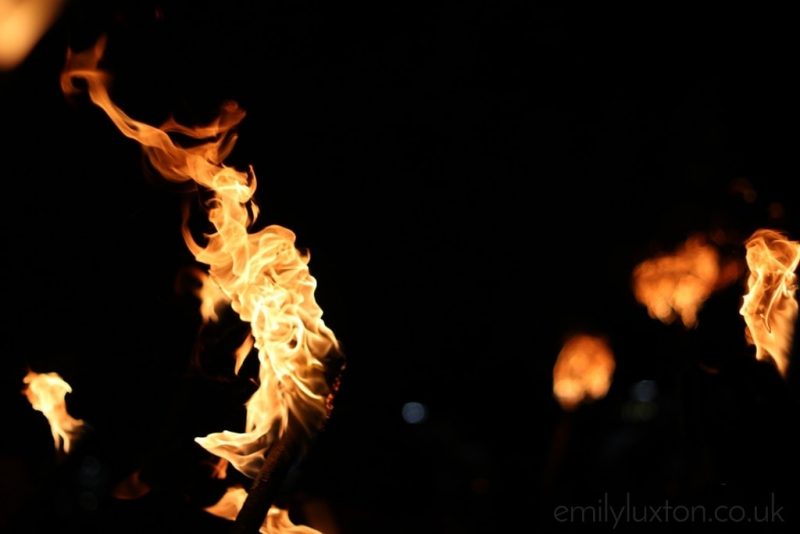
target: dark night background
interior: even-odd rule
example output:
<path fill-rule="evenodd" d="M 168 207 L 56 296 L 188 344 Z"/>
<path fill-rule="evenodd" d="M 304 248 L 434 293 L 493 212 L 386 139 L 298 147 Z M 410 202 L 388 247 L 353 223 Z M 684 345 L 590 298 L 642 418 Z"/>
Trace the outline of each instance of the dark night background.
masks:
<path fill-rule="evenodd" d="M 249 112 L 230 163 L 256 168 L 263 221 L 288 226 L 311 251 L 318 299 L 350 359 L 332 421 L 288 484 L 283 500 L 296 519 L 329 532 L 516 532 L 593 527 L 554 523 L 553 506 L 632 496 L 636 502 L 745 505 L 764 503 L 773 491 L 789 525 L 797 525 L 797 372 L 784 382 L 747 347 L 739 314 L 742 281 L 708 300 L 695 331 L 653 322 L 630 294 L 630 270 L 644 257 L 673 247 L 693 232 L 721 229 L 739 245 L 756 228 L 773 225 L 798 238 L 796 30 L 787 12 L 592 8 L 577 11 L 488 2 L 334 3 L 311 0 L 278 1 L 74 1 L 25 62 L 14 71 L 1 73 L 4 321 L 0 367 L 0 529 L 4 532 L 223 532 L 226 526 L 197 511 L 215 490 L 193 479 L 192 460 L 200 455 L 190 438 L 217 428 L 239 399 L 224 385 L 187 369 L 199 320 L 192 296 L 175 293 L 176 274 L 193 263 L 180 238 L 180 201 L 194 194 L 164 184 L 143 164 L 138 145 L 122 136 L 85 97 L 64 99 L 57 83 L 67 47 L 85 48 L 102 32 L 110 37 L 105 66 L 114 76 L 113 97 L 131 116 L 157 124 L 171 112 L 188 123 L 209 120 L 224 100 L 236 100 Z M 581 330 L 607 335 L 617 358 L 617 374 L 608 398 L 566 416 L 551 397 L 551 367 L 566 335 Z M 73 456 L 56 463 L 46 422 L 19 393 L 26 369 L 59 372 L 74 388 L 67 405 L 94 428 Z M 155 490 L 142 501 L 116 502 L 108 496 L 114 484 L 142 465 Z M 643 419 L 629 390 L 643 378 L 656 381 L 656 415 Z M 404 423 L 400 409 L 409 400 L 425 404 L 428 418 L 418 426 Z M 730 187 L 745 178 L 759 195 L 749 204 Z M 734 243 L 725 253 L 742 258 L 744 248 Z"/>

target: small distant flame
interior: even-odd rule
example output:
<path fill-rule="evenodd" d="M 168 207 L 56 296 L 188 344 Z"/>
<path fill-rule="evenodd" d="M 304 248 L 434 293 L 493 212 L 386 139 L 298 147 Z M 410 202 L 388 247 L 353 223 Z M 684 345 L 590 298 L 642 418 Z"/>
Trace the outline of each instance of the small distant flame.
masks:
<path fill-rule="evenodd" d="M 310 527 L 294 525 L 290 519 L 287 511 L 274 507 L 271 507 L 265 520 L 259 531 L 262 534 L 323 534 L 320 532 Z M 234 520 L 242 507 L 247 497 L 247 493 L 245 489 L 241 487 L 233 487 L 228 489 L 221 499 L 215 504 L 209 507 L 205 508 L 205 511 L 219 517 L 230 520 Z"/>
<path fill-rule="evenodd" d="M 22 380 L 26 386 L 23 391 L 34 409 L 43 413 L 47 419 L 50 426 L 56 450 L 62 450 L 66 453 L 70 452 L 73 443 L 81 432 L 84 426 L 84 421 L 72 418 L 67 412 L 65 398 L 66 394 L 72 392 L 72 387 L 56 373 L 49 373 L 41 374 L 30 371 Z"/>
<path fill-rule="evenodd" d="M 679 318 L 685 327 L 696 327 L 698 311 L 712 292 L 733 282 L 739 275 L 739 265 L 733 262 L 722 267 L 719 255 L 715 247 L 707 243 L 703 237 L 693 235 L 673 253 L 663 255 L 644 261 L 636 267 L 633 273 L 633 289 L 637 301 L 646 306 L 650 316 L 668 324 Z"/>
<path fill-rule="evenodd" d="M 744 297 L 740 312 L 746 323 L 746 334 L 748 342 L 755 345 L 757 360 L 765 360 L 771 357 L 782 375 L 786 376 L 789 364 L 789 357 L 798 310 L 798 305 L 795 295 L 797 284 L 796 270 L 800 261 L 800 243 L 788 240 L 786 236 L 774 230 L 762 229 L 755 232 L 746 243 L 746 261 L 751 273 L 747 281 L 748 292 Z"/>
<path fill-rule="evenodd" d="M 608 392 L 615 367 L 615 361 L 611 350 L 604 338 L 582 334 L 569 339 L 564 345 L 553 368 L 553 389 L 555 397 L 564 409 L 571 410 L 583 402 L 603 398 Z"/>
<path fill-rule="evenodd" d="M 0 70 L 11 69 L 24 59 L 54 21 L 62 6 L 64 0 L 0 0 Z"/>
<path fill-rule="evenodd" d="M 222 431 L 195 440 L 208 451 L 229 461 L 232 466 L 247 476 L 255 477 L 263 464 L 265 450 L 288 429 L 290 417 L 307 429 L 318 428 L 328 416 L 330 390 L 325 378 L 324 359 L 338 350 L 338 341 L 322 319 L 322 311 L 315 299 L 316 280 L 309 273 L 309 254 L 295 248 L 295 234 L 275 224 L 255 231 L 252 226 L 260 211 L 254 201 L 257 182 L 253 171 L 239 171 L 222 163 L 233 148 L 236 139 L 234 129 L 244 117 L 244 112 L 234 103 L 225 104 L 219 118 L 207 126 L 190 128 L 170 119 L 158 128 L 132 119 L 113 103 L 108 92 L 108 76 L 96 67 L 105 46 L 102 39 L 93 50 L 78 54 L 70 53 L 62 79 L 62 88 L 67 93 L 76 92 L 75 80 L 85 80 L 91 101 L 104 110 L 122 134 L 139 142 L 153 167 L 167 179 L 178 182 L 193 182 L 212 193 L 206 207 L 208 219 L 215 230 L 204 238 L 205 244 L 198 243 L 185 225 L 182 231 L 186 244 L 199 262 L 208 265 L 209 275 L 241 319 L 249 324 L 260 364 L 258 388 L 246 404 L 245 432 Z M 190 146 L 179 146 L 169 135 L 178 134 L 193 141 Z"/>

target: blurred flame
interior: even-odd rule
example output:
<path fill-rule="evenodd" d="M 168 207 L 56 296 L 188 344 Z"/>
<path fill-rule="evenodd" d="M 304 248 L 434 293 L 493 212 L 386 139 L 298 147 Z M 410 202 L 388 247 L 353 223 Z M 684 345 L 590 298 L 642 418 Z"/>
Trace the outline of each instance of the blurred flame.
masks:
<path fill-rule="evenodd" d="M 61 9 L 63 0 L 0 0 L 0 70 L 7 70 L 13 68 L 27 56 L 41 37 L 53 22 Z"/>
<path fill-rule="evenodd" d="M 212 453 L 228 460 L 234 468 L 251 477 L 255 477 L 263 463 L 264 452 L 287 427 L 290 416 L 308 429 L 319 426 L 327 416 L 328 385 L 325 380 L 322 359 L 339 346 L 334 334 L 323 322 L 321 310 L 314 298 L 316 282 L 308 270 L 309 255 L 295 248 L 295 235 L 288 229 L 274 225 L 255 231 L 250 228 L 259 212 L 253 199 L 257 179 L 251 170 L 245 173 L 221 164 L 232 149 L 236 139 L 233 129 L 245 116 L 235 103 L 226 104 L 217 120 L 204 127 L 188 128 L 170 119 L 159 128 L 132 119 L 111 101 L 107 87 L 107 75 L 96 67 L 105 45 L 102 39 L 92 50 L 78 54 L 69 53 L 61 88 L 67 93 L 77 92 L 74 81 L 81 79 L 87 83 L 90 99 L 104 111 L 123 134 L 139 142 L 152 165 L 167 179 L 180 182 L 192 181 L 209 190 L 213 195 L 207 206 L 208 218 L 215 231 L 206 237 L 206 245 L 196 242 L 185 225 L 182 231 L 187 245 L 198 261 L 209 266 L 209 274 L 244 322 L 249 322 L 260 364 L 258 389 L 248 401 L 244 433 L 225 431 L 197 439 L 198 443 Z M 176 146 L 169 133 L 178 133 L 193 140 L 189 147 Z"/>
<path fill-rule="evenodd" d="M 746 202 L 750 204 L 754 203 L 757 199 L 758 195 L 752 184 L 748 179 L 741 177 L 731 181 L 730 188 L 731 193 L 738 195 Z"/>
<path fill-rule="evenodd" d="M 611 350 L 604 338 L 581 334 L 567 340 L 557 358 L 553 371 L 553 389 L 555 397 L 564 409 L 571 410 L 583 402 L 602 398 L 607 394 L 615 367 L 615 361 Z"/>
<path fill-rule="evenodd" d="M 73 442 L 77 439 L 84 425 L 84 421 L 72 418 L 67 412 L 65 400 L 65 394 L 73 392 L 71 386 L 56 373 L 49 373 L 41 374 L 30 371 L 22 380 L 26 386 L 23 391 L 34 409 L 43 413 L 47 419 L 50 426 L 56 450 L 62 450 L 69 454 Z"/>
<path fill-rule="evenodd" d="M 287 511 L 274 507 L 271 507 L 265 520 L 259 531 L 262 534 L 322 534 L 319 531 L 309 527 L 294 525 L 290 519 Z M 234 520 L 242 507 L 247 496 L 246 490 L 241 487 L 231 487 L 215 505 L 205 508 L 205 511 L 222 518 L 230 520 Z"/>
<path fill-rule="evenodd" d="M 119 500 L 135 500 L 146 496 L 151 490 L 151 486 L 141 479 L 141 470 L 136 470 L 115 486 L 112 492 L 112 496 Z"/>
<path fill-rule="evenodd" d="M 800 243 L 788 240 L 782 233 L 767 229 L 759 229 L 746 242 L 746 261 L 751 273 L 747 281 L 748 292 L 744 297 L 740 312 L 746 323 L 746 334 L 748 342 L 756 346 L 756 359 L 761 360 L 772 358 L 782 375 L 786 376 L 798 307 L 795 295 L 797 284 L 796 270 L 800 261 Z"/>
<path fill-rule="evenodd" d="M 671 254 L 667 254 L 643 261 L 633 271 L 633 284 L 634 294 L 637 301 L 646 306 L 651 317 L 668 324 L 679 318 L 686 327 L 694 327 L 697 323 L 697 314 L 702 305 L 712 292 L 733 282 L 739 275 L 739 264 L 731 263 L 721 266 L 718 251 L 699 236 L 692 236 Z"/>

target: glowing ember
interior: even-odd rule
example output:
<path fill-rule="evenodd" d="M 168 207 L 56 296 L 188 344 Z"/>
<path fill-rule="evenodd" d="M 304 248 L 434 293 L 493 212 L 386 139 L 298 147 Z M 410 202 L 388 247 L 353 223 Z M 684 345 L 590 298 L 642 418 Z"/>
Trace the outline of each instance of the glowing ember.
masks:
<path fill-rule="evenodd" d="M 34 46 L 56 18 L 63 4 L 63 0 L 0 0 L 0 70 L 13 68 L 26 57 Z"/>
<path fill-rule="evenodd" d="M 756 358 L 760 360 L 772 358 L 782 375 L 786 375 L 789 363 L 789 357 L 798 310 L 798 304 L 795 298 L 797 279 L 795 272 L 800 261 L 800 243 L 788 240 L 782 233 L 772 230 L 762 229 L 755 232 L 746 243 L 746 261 L 751 273 L 747 281 L 748 292 L 744 297 L 740 313 L 745 318 L 747 342 L 756 345 Z"/>
<path fill-rule="evenodd" d="M 77 439 L 84 426 L 84 421 L 72 418 L 67 412 L 65 400 L 66 394 L 72 392 L 72 387 L 56 373 L 39 374 L 31 371 L 22 379 L 26 386 L 23 391 L 34 409 L 43 413 L 47 419 L 50 426 L 56 450 L 62 450 L 69 454 L 73 442 Z"/>
<path fill-rule="evenodd" d="M 607 394 L 615 367 L 615 362 L 612 351 L 604 339 L 593 336 L 581 334 L 570 338 L 565 344 L 559 354 L 553 370 L 553 389 L 555 397 L 564 409 L 571 410 L 583 402 L 602 398 Z"/>
<path fill-rule="evenodd" d="M 706 243 L 704 239 L 698 236 L 692 236 L 673 253 L 647 260 L 638 265 L 633 272 L 633 289 L 637 301 L 646 306 L 650 316 L 668 324 L 679 318 L 686 327 L 694 327 L 697 323 L 697 314 L 702 305 L 714 290 L 729 284 L 738 278 L 738 265 L 729 264 L 736 269 L 723 269 L 720 265 L 719 255 L 714 247 Z"/>
<path fill-rule="evenodd" d="M 275 225 L 256 230 L 250 229 L 259 212 L 253 200 L 257 181 L 252 171 L 242 173 L 221 163 L 232 149 L 236 139 L 232 129 L 244 118 L 244 112 L 233 103 L 226 103 L 219 118 L 210 125 L 194 128 L 183 126 L 171 119 L 157 128 L 130 118 L 110 100 L 107 87 L 107 75 L 96 68 L 104 46 L 102 40 L 92 51 L 69 55 L 61 87 L 68 93 L 76 91 L 75 80 L 86 80 L 91 101 L 103 109 L 123 134 L 139 142 L 152 165 L 167 179 L 180 182 L 192 181 L 211 192 L 213 198 L 207 203 L 208 218 L 215 231 L 205 238 L 205 244 L 198 243 L 184 225 L 183 234 L 187 245 L 198 261 L 209 266 L 209 274 L 243 321 L 249 323 L 260 363 L 258 388 L 248 402 L 244 433 L 225 431 L 196 439 L 206 450 L 226 459 L 238 470 L 253 478 L 263 464 L 264 452 L 287 428 L 290 418 L 309 429 L 319 427 L 328 415 L 327 398 L 330 391 L 325 379 L 323 359 L 339 347 L 332 331 L 322 321 L 322 311 L 314 299 L 316 283 L 308 268 L 309 255 L 294 247 L 295 235 L 288 229 Z M 169 137 L 172 132 L 194 140 L 190 147 L 179 146 Z"/>
<path fill-rule="evenodd" d="M 262 534 L 321 534 L 320 532 L 309 527 L 294 525 L 290 519 L 287 511 L 274 507 L 271 507 L 265 520 L 259 531 Z M 230 520 L 234 520 L 242 507 L 248 493 L 242 487 L 233 487 L 228 489 L 221 499 L 216 504 L 204 509 L 208 512 L 216 516 Z"/>

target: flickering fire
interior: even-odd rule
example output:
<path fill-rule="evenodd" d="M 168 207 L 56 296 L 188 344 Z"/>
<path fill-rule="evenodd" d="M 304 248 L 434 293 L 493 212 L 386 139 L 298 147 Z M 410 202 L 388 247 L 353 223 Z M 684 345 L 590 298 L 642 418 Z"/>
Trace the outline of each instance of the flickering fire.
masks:
<path fill-rule="evenodd" d="M 67 393 L 72 393 L 72 387 L 56 373 L 47 373 L 41 374 L 30 371 L 23 379 L 25 386 L 23 392 L 27 397 L 34 409 L 43 413 L 50 426 L 56 450 L 62 450 L 66 453 L 70 452 L 72 445 L 81 433 L 85 423 L 70 416 L 67 411 L 65 399 Z"/>
<path fill-rule="evenodd" d="M 553 391 L 556 398 L 562 407 L 567 410 L 572 410 L 583 402 L 603 398 L 607 393 L 610 387 L 615 366 L 613 354 L 607 342 L 602 338 L 584 334 L 579 334 L 569 339 L 564 345 L 557 358 L 553 371 Z"/>
<path fill-rule="evenodd" d="M 287 511 L 274 507 L 271 507 L 265 520 L 259 531 L 262 534 L 323 534 L 317 530 L 309 527 L 295 525 L 290 519 Z M 244 502 L 247 497 L 247 493 L 245 489 L 237 486 L 229 488 L 220 500 L 215 504 L 209 507 L 205 508 L 207 512 L 219 517 L 230 520 L 234 520 L 242 507 Z"/>
<path fill-rule="evenodd" d="M 800 243 L 790 240 L 783 234 L 774 230 L 762 229 L 755 232 L 746 243 L 746 260 L 750 273 L 747 283 L 748 292 L 744 297 L 740 312 L 746 323 L 746 335 L 748 342 L 755 345 L 757 360 L 773 359 L 783 377 L 787 373 L 795 323 L 798 312 L 798 305 L 795 295 L 797 284 L 796 270 L 800 261 Z"/>
<path fill-rule="evenodd" d="M 702 305 L 714 291 L 731 283 L 739 276 L 739 264 L 731 263 L 722 265 L 716 248 L 700 236 L 692 236 L 674 252 L 646 260 L 638 265 L 633 272 L 633 289 L 637 301 L 646 306 L 651 317 L 668 324 L 679 318 L 685 327 L 694 327 L 697 323 L 697 314 Z"/>
<path fill-rule="evenodd" d="M 24 59 L 54 21 L 62 6 L 64 0 L 0 0 L 0 70 L 10 69 L 14 67 Z"/>
<path fill-rule="evenodd" d="M 225 166 L 222 162 L 232 149 L 236 139 L 233 130 L 244 117 L 244 112 L 234 103 L 226 104 L 217 120 L 206 126 L 193 128 L 181 125 L 170 119 L 158 128 L 132 119 L 112 102 L 107 87 L 108 76 L 96 67 L 105 45 L 101 40 L 91 51 L 70 55 L 62 79 L 62 88 L 67 93 L 76 92 L 75 80 L 85 80 L 91 100 L 103 110 L 123 134 L 139 142 L 154 168 L 167 179 L 179 182 L 192 181 L 211 192 L 212 196 L 206 207 L 209 221 L 215 230 L 201 243 L 196 241 L 184 224 L 183 233 L 185 242 L 198 261 L 208 266 L 208 273 L 243 321 L 249 323 L 260 365 L 258 388 L 246 404 L 245 432 L 221 431 L 196 440 L 211 453 L 228 460 L 233 467 L 248 476 L 255 477 L 263 463 L 264 453 L 279 435 L 285 432 L 291 418 L 308 430 L 320 426 L 328 414 L 327 398 L 330 391 L 325 379 L 323 359 L 339 347 L 334 334 L 323 322 L 321 310 L 314 298 L 316 282 L 308 270 L 309 255 L 295 248 L 295 234 L 275 224 L 256 231 L 252 227 L 259 210 L 253 199 L 257 181 L 251 168 L 246 172 Z M 194 141 L 192 146 L 178 146 L 169 134 L 177 133 Z"/>

